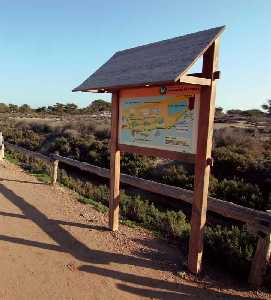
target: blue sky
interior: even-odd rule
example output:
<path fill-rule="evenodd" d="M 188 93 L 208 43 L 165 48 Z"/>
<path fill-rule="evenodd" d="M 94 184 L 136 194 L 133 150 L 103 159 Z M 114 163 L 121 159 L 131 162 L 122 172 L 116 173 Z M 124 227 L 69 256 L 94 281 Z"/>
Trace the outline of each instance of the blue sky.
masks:
<path fill-rule="evenodd" d="M 271 1 L 251 0 L 191 1 L 144 0 L 133 1 L 127 0 L 101 1 L 25 0 L 0 0 L 0 101 L 18 104 L 28 103 L 34 107 L 48 105 L 58 102 L 73 102 L 80 106 L 84 106 L 94 99 L 101 98 L 100 94 L 82 93 L 72 93 L 71 90 L 85 79 L 111 56 L 115 51 L 188 33 L 226 24 L 226 30 L 222 36 L 220 66 L 222 77 L 218 84 L 217 105 L 226 108 L 239 108 L 243 109 L 258 108 L 271 94 L 271 25 L 270 21 Z"/>

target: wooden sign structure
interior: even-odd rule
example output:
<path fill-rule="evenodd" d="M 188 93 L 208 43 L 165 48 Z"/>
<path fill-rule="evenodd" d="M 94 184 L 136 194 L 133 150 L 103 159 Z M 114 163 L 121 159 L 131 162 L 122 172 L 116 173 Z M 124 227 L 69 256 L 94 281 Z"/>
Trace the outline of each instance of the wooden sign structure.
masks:
<path fill-rule="evenodd" d="M 204 228 L 206 221 L 207 202 L 210 168 L 212 161 L 211 154 L 213 126 L 215 107 L 216 81 L 220 75 L 218 69 L 219 47 L 219 38 L 225 27 L 214 28 L 118 52 L 113 55 L 108 61 L 73 91 L 105 93 L 112 93 L 111 141 L 110 154 L 110 186 L 109 225 L 112 230 L 118 230 L 119 222 L 120 180 L 120 166 L 121 152 L 127 152 L 136 153 L 195 163 L 194 197 L 192 206 L 191 225 L 191 232 L 189 246 L 188 267 L 190 271 L 197 274 L 201 271 Z M 202 73 L 186 74 L 199 57 L 203 57 Z"/>

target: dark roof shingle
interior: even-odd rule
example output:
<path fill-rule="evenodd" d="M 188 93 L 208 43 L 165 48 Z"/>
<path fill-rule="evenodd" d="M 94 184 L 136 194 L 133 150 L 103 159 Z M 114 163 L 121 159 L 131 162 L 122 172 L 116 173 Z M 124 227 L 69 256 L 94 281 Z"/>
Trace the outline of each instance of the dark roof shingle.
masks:
<path fill-rule="evenodd" d="M 158 84 L 172 82 L 180 75 L 186 72 L 189 67 L 204 53 L 210 45 L 221 33 L 225 29 L 223 26 L 174 38 L 137 47 L 117 52 L 103 65 L 80 85 L 72 91 L 82 91 L 102 89 L 115 89 L 124 87 L 145 85 L 146 84 Z"/>

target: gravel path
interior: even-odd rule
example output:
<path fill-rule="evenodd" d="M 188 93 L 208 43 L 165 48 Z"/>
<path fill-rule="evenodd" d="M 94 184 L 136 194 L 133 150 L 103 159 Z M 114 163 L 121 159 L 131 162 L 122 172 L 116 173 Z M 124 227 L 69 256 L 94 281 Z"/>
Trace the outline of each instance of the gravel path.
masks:
<path fill-rule="evenodd" d="M 60 186 L 53 187 L 39 182 L 16 166 L 5 161 L 0 163 L 0 263 L 1 269 L 0 292 L 0 299 L 119 299 L 229 299 L 268 298 L 267 294 L 254 292 L 238 288 L 229 288 L 233 282 L 224 280 L 222 285 L 212 279 L 199 281 L 192 278 L 181 279 L 175 275 L 182 258 L 179 250 L 163 241 L 156 239 L 147 231 L 139 228 L 134 229 L 121 225 L 119 233 L 113 233 L 107 230 L 107 217 L 89 206 L 78 203 L 76 194 Z"/>

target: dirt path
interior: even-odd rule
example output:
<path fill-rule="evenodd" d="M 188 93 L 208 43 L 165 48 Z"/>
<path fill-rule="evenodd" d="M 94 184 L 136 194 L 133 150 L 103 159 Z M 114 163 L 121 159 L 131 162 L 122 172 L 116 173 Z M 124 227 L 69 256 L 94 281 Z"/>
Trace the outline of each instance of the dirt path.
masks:
<path fill-rule="evenodd" d="M 54 187 L 38 182 L 35 178 L 25 173 L 19 167 L 3 161 L 0 165 L 0 262 L 1 269 L 0 292 L 0 299 L 133 299 L 240 299 L 255 297 L 266 298 L 266 294 L 261 294 L 222 287 L 218 288 L 214 281 L 196 283 L 192 280 L 182 280 L 174 275 L 181 258 L 179 250 L 163 241 L 156 240 L 146 231 L 142 229 L 132 229 L 122 225 L 119 233 L 112 233 L 106 229 L 107 217 L 88 206 L 81 204 L 76 200 L 76 194 L 58 186 Z"/>

